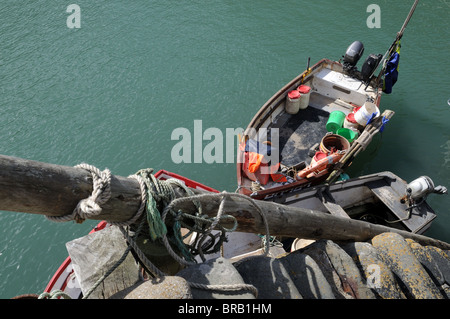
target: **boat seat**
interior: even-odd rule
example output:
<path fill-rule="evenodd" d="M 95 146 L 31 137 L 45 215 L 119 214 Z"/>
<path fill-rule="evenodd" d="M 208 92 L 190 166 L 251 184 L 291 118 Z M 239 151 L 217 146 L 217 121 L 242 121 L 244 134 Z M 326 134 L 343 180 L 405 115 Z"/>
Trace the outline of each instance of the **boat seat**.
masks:
<path fill-rule="evenodd" d="M 318 195 L 322 202 L 322 203 L 332 215 L 346 218 L 350 218 L 349 216 L 341 206 L 337 204 L 328 189 L 329 188 L 323 188 L 325 189 L 318 190 Z"/>

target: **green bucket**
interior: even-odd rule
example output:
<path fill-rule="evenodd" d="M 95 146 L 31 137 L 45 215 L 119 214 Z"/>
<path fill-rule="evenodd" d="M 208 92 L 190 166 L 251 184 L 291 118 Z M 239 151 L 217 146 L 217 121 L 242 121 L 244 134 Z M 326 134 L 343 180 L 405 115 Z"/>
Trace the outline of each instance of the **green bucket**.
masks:
<path fill-rule="evenodd" d="M 342 128 L 345 118 L 345 113 L 341 111 L 335 111 L 331 112 L 327 122 L 326 124 L 326 128 L 328 132 L 336 133 L 338 129 Z"/>
<path fill-rule="evenodd" d="M 337 134 L 345 138 L 351 143 L 358 137 L 358 133 L 350 129 L 346 128 L 341 128 L 337 130 Z"/>

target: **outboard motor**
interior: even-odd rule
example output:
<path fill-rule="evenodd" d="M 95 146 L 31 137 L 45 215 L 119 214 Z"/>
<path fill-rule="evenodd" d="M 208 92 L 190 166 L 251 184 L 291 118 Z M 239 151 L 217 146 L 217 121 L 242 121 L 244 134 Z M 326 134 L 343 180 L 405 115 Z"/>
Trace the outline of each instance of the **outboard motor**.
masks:
<path fill-rule="evenodd" d="M 347 63 L 353 66 L 355 66 L 361 57 L 364 51 L 364 45 L 359 41 L 354 41 L 347 49 L 345 54 L 344 57 L 344 63 Z"/>
<path fill-rule="evenodd" d="M 364 51 L 364 45 L 359 41 L 354 41 L 347 49 L 345 54 L 343 57 L 343 65 L 345 70 L 349 72 L 351 72 L 356 70 L 356 65 L 359 60 L 361 57 Z"/>
<path fill-rule="evenodd" d="M 408 184 L 406 188 L 407 197 L 415 201 L 421 201 L 425 199 L 428 195 L 432 193 L 443 194 L 448 194 L 447 189 L 443 186 L 439 186 L 435 187 L 433 181 L 427 176 L 421 176 Z"/>
<path fill-rule="evenodd" d="M 374 54 L 370 54 L 366 59 L 361 69 L 361 78 L 363 82 L 368 83 L 370 80 L 370 78 L 381 61 L 383 56 L 380 54 L 376 55 Z"/>

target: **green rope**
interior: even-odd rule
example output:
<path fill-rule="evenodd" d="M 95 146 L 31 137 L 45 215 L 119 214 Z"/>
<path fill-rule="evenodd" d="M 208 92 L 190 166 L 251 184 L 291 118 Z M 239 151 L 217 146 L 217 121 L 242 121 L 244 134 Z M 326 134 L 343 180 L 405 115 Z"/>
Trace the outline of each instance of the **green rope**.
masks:
<path fill-rule="evenodd" d="M 170 239 L 170 241 L 174 244 L 181 254 L 185 259 L 191 262 L 194 262 L 194 257 L 192 253 L 190 251 L 190 245 L 186 245 L 183 240 L 188 237 L 184 236 L 181 236 L 181 228 L 182 224 L 177 218 L 173 224 L 173 234 L 174 234 Z M 187 235 L 189 235 L 193 233 L 194 232 L 190 230 Z"/>
<path fill-rule="evenodd" d="M 148 199 L 146 205 L 147 219 L 150 237 L 153 241 L 164 236 L 167 232 L 166 226 L 161 218 L 161 214 L 158 208 L 158 203 L 163 206 L 163 208 L 175 198 L 174 192 L 170 185 L 165 181 L 158 180 L 152 175 L 153 169 L 141 169 L 136 174 L 143 178 L 145 184 L 147 189 Z"/>
<path fill-rule="evenodd" d="M 175 218 L 173 226 L 173 234 L 169 239 L 178 249 L 186 260 L 191 262 L 195 262 L 194 256 L 199 254 L 204 261 L 203 254 L 211 254 L 219 251 L 224 241 L 226 241 L 226 232 L 234 231 L 237 227 L 237 221 L 233 216 L 227 215 L 222 215 L 218 218 L 206 218 L 206 216 L 201 216 L 201 206 L 194 198 L 193 201 L 198 210 L 196 215 L 187 214 L 170 210 Z M 142 220 L 137 229 L 133 239 L 137 239 L 144 225 L 146 219 L 149 229 L 149 235 L 153 241 L 167 234 L 167 229 L 157 206 L 157 202 L 164 204 L 164 209 L 174 200 L 175 194 L 171 185 L 175 184 L 183 188 L 189 196 L 194 196 L 194 193 L 182 183 L 176 180 L 172 179 L 165 181 L 158 180 L 152 175 L 153 169 L 142 169 L 135 174 L 139 176 L 144 180 L 148 193 L 146 206 L 147 214 L 147 218 Z M 123 262 L 132 248 L 131 242 L 121 257 L 104 275 L 99 278 L 83 297 L 83 299 L 87 299 L 98 286 Z M 196 232 L 200 234 L 197 240 L 198 246 L 185 244 L 182 240 L 192 232 Z M 211 235 L 209 227 L 216 224 L 221 232 L 220 239 L 216 242 L 215 237 Z M 235 223 L 230 230 L 217 223 L 223 219 L 231 219 Z M 181 226 L 191 231 L 185 236 L 181 236 Z M 210 236 L 213 240 L 204 247 L 202 245 L 205 240 L 206 236 Z M 195 222 L 193 226 L 188 225 L 183 219 L 190 219 Z"/>
<path fill-rule="evenodd" d="M 147 213 L 147 220 L 149 229 L 149 233 L 151 238 L 153 241 L 165 234 L 167 233 L 167 229 L 164 223 L 162 223 L 160 213 L 157 207 L 155 199 L 151 196 L 149 196 L 146 207 Z"/>

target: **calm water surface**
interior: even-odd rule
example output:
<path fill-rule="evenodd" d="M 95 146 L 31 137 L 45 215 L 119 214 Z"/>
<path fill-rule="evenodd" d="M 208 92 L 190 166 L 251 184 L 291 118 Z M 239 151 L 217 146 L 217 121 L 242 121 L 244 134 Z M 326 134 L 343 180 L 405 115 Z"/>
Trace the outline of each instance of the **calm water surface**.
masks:
<path fill-rule="evenodd" d="M 413 1 L 376 1 L 381 9 L 381 28 L 368 29 L 366 8 L 374 1 L 195 1 L 81 1 L 75 1 L 81 9 L 81 29 L 69 29 L 66 23 L 68 2 L 57 0 L 16 1 L 8 0 L 0 3 L 0 109 L 0 154 L 70 166 L 85 162 L 103 169 L 107 166 L 114 174 L 126 176 L 146 167 L 173 171 L 221 190 L 234 191 L 236 187 L 235 163 L 217 163 L 177 164 L 172 161 L 171 150 L 176 142 L 170 139 L 173 130 L 182 126 L 192 131 L 194 120 L 202 120 L 203 128 L 244 128 L 258 108 L 283 85 L 304 70 L 309 56 L 314 64 L 321 58 L 340 59 L 349 44 L 358 39 L 365 44 L 364 58 L 370 53 L 385 53 L 403 23 Z M 441 0 L 421 0 L 403 38 L 399 80 L 392 94 L 384 96 L 381 107 L 395 110 L 396 114 L 384 132 L 378 146 L 362 156 L 349 170 L 354 176 L 388 170 L 408 181 L 426 174 L 438 184 L 450 186 L 450 120 L 448 60 L 449 44 L 449 2 Z M 41 293 L 54 272 L 67 255 L 66 242 L 85 235 L 96 222 L 54 224 L 41 216 L 0 211 L 0 299 L 27 293 Z M 450 197 L 433 195 L 428 200 L 440 216 L 426 235 L 450 242 Z"/>

